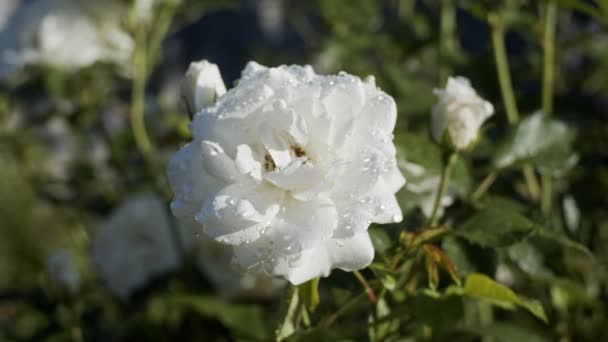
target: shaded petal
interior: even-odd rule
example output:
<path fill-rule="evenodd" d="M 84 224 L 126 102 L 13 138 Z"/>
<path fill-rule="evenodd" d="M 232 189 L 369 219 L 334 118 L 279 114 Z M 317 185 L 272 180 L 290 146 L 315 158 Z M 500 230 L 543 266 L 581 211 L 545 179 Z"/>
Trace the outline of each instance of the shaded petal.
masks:
<path fill-rule="evenodd" d="M 235 165 L 239 173 L 251 175 L 255 180 L 259 181 L 262 179 L 261 170 L 261 163 L 257 160 L 254 157 L 253 151 L 249 145 L 239 145 L 237 148 L 237 155 L 235 161 Z"/>
<path fill-rule="evenodd" d="M 395 165 L 389 168 L 383 177 L 384 180 L 388 186 L 387 190 L 393 194 L 397 192 L 406 184 L 406 180 L 401 172 L 395 162 Z"/>
<path fill-rule="evenodd" d="M 355 130 L 354 135 L 357 136 L 360 134 L 365 135 L 370 133 L 374 135 L 381 134 L 385 136 L 391 134 L 395 127 L 397 116 L 397 111 L 395 101 L 389 96 L 381 92 L 375 91 L 375 95 L 368 99 L 358 115 L 355 124 Z"/>
<path fill-rule="evenodd" d="M 273 248 L 275 248 L 283 253 L 291 253 L 305 249 L 311 248 L 320 244 L 331 237 L 337 226 L 337 211 L 333 202 L 327 201 L 315 201 L 303 202 L 286 197 L 281 210 L 273 222 L 272 227 L 268 232 L 272 237 Z"/>
<path fill-rule="evenodd" d="M 201 153 L 201 145 L 196 143 L 189 143 L 182 147 L 170 160 L 167 170 L 167 174 L 170 184 L 175 196 L 171 204 L 172 212 L 178 217 L 189 217 L 193 218 L 196 212 L 200 210 L 201 204 L 208 194 L 213 194 L 223 187 L 223 183 L 216 178 L 208 175 L 203 166 L 203 162 L 199 157 Z"/>
<path fill-rule="evenodd" d="M 220 242 L 233 245 L 248 243 L 258 238 L 271 223 L 273 219 L 278 212 L 283 198 L 283 193 L 263 183 L 259 185 L 252 182 L 244 184 L 240 183 L 226 187 L 205 203 L 203 210 L 198 213 L 196 217 L 198 222 L 202 224 L 206 234 Z"/>
<path fill-rule="evenodd" d="M 228 156 L 224 152 L 221 146 L 213 141 L 201 141 L 201 153 L 203 165 L 208 174 L 218 179 L 228 183 L 235 181 L 239 175 L 235 162 Z"/>
<path fill-rule="evenodd" d="M 325 88 L 325 94 L 323 94 L 322 102 L 331 120 L 330 134 L 329 141 L 332 146 L 341 146 L 345 140 L 344 138 L 352 128 L 355 115 L 359 113 L 364 103 L 364 91 L 360 80 L 356 79 L 352 77 L 336 77 L 329 81 L 329 88 Z"/>
<path fill-rule="evenodd" d="M 291 264 L 283 276 L 294 285 L 298 285 L 318 276 L 327 277 L 333 269 L 338 268 L 348 272 L 358 270 L 366 267 L 372 262 L 374 255 L 374 248 L 367 232 L 345 239 L 328 241 L 318 248 L 314 248 L 304 251 L 297 262 L 291 262 Z"/>
<path fill-rule="evenodd" d="M 334 232 L 333 238 L 344 238 L 359 234 L 366 232 L 372 221 L 372 217 L 373 215 L 371 205 L 367 204 L 367 198 L 365 202 L 358 201 L 353 203 L 353 201 L 339 201 L 337 205 L 339 213 L 339 220 L 337 229 Z"/>
<path fill-rule="evenodd" d="M 371 200 L 373 204 L 373 212 L 374 216 L 372 218 L 373 222 L 382 224 L 385 223 L 393 223 L 402 221 L 403 217 L 401 210 L 394 193 L 390 191 L 390 186 L 386 183 L 384 179 L 380 179 L 370 194 Z"/>

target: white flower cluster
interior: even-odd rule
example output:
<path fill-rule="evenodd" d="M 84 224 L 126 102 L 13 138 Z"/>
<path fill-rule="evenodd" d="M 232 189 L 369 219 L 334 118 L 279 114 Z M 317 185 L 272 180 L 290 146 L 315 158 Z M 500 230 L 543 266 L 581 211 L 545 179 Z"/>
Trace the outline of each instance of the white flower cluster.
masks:
<path fill-rule="evenodd" d="M 482 124 L 494 113 L 494 109 L 491 103 L 481 98 L 471 86 L 469 80 L 463 77 L 450 77 L 447 82 L 445 89 L 435 89 L 434 91 L 439 99 L 438 103 L 433 107 L 432 114 L 431 129 L 434 140 L 440 143 L 445 139 L 456 150 L 464 150 L 469 148 L 474 144 L 477 139 L 479 130 Z"/>
<path fill-rule="evenodd" d="M 374 250 L 367 230 L 371 222 L 385 223 L 402 221 L 402 214 L 394 195 L 404 184 L 404 179 L 397 167 L 392 134 L 396 119 L 396 106 L 392 98 L 377 88 L 372 81 L 365 82 L 346 73 L 330 76 L 316 75 L 310 66 L 283 66 L 270 69 L 251 61 L 244 70 L 237 86 L 224 94 L 216 90 L 217 102 L 208 101 L 190 102 L 197 112 L 191 124 L 193 141 L 183 147 L 172 159 L 168 168 L 168 175 L 175 194 L 171 209 L 179 219 L 186 222 L 196 221 L 207 235 L 216 241 L 233 247 L 235 259 L 243 269 L 283 277 L 296 285 L 315 277 L 326 276 L 335 268 L 351 271 L 366 267 L 373 260 Z M 217 89 L 215 84 L 204 85 L 194 82 L 193 93 Z M 196 72 L 189 72 L 189 78 L 196 78 Z M 200 68 L 199 75 L 209 68 Z M 210 99 L 206 94 L 198 98 Z"/>
<path fill-rule="evenodd" d="M 46 269 L 48 278 L 51 285 L 57 289 L 63 290 L 67 290 L 72 293 L 76 293 L 80 289 L 81 278 L 72 255 L 69 251 L 61 249 L 52 253 L 47 257 L 46 264 Z"/>
<path fill-rule="evenodd" d="M 22 65 L 31 64 L 40 64 L 49 65 L 69 71 L 88 66 L 98 61 L 103 61 L 122 64 L 129 60 L 133 46 L 132 38 L 121 28 L 121 12 L 125 10 L 124 5 L 117 1 L 45 0 L 38 0 L 21 3 L 6 22 L 4 28 L 0 27 L 0 75 L 5 75 Z"/>
<path fill-rule="evenodd" d="M 102 277 L 109 289 L 118 296 L 124 298 L 128 297 L 132 292 L 146 284 L 149 280 L 158 275 L 174 269 L 179 265 L 180 258 L 164 204 L 158 197 L 151 195 L 138 195 L 130 198 L 120 207 L 113 212 L 110 217 L 96 232 L 92 247 L 92 260 L 99 269 Z"/>

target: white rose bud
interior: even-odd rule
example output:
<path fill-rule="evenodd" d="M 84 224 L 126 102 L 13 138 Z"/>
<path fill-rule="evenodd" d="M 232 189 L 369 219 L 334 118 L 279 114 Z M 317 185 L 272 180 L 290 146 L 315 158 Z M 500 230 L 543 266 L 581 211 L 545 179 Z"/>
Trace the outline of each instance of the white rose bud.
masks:
<path fill-rule="evenodd" d="M 105 283 L 111 292 L 122 298 L 128 297 L 131 293 L 147 284 L 153 277 L 176 268 L 179 264 L 180 259 L 172 234 L 168 216 L 163 201 L 154 195 L 140 195 L 131 197 L 121 206 L 113 212 L 109 218 L 95 233 L 92 246 L 92 260 L 98 268 Z"/>
<path fill-rule="evenodd" d="M 46 265 L 47 275 L 50 282 L 56 289 L 64 289 L 74 294 L 80 289 L 80 276 L 73 258 L 69 251 L 65 250 L 58 250 L 47 256 Z"/>
<path fill-rule="evenodd" d="M 206 107 L 214 104 L 219 97 L 226 93 L 226 89 L 221 74 L 217 65 L 209 62 L 206 59 L 201 61 L 191 63 L 182 84 L 182 94 L 186 103 L 189 112 L 192 114 L 196 113 Z"/>
<path fill-rule="evenodd" d="M 436 142 L 441 143 L 445 140 L 450 146 L 459 151 L 464 150 L 472 146 L 477 139 L 479 130 L 484 121 L 493 115 L 494 110 L 492 104 L 479 96 L 471 86 L 469 80 L 463 77 L 450 77 L 447 82 L 445 89 L 435 89 L 434 93 L 438 96 L 439 100 L 432 110 L 432 136 Z"/>
<path fill-rule="evenodd" d="M 193 140 L 174 155 L 169 164 L 168 175 L 175 196 L 171 205 L 173 213 L 182 221 L 196 221 L 206 235 L 218 242 L 232 246 L 236 263 L 244 270 L 282 277 L 297 285 L 319 276 L 328 276 L 332 269 L 337 268 L 347 271 L 362 269 L 371 263 L 375 253 L 367 230 L 371 223 L 401 222 L 402 214 L 394 194 L 406 183 L 396 164 L 396 150 L 391 137 L 397 114 L 394 100 L 371 83 L 345 73 L 329 76 L 316 75 L 310 66 L 284 66 L 268 68 L 251 61 L 244 70 L 238 85 L 220 98 L 214 106 L 206 107 L 195 115 L 191 127 Z"/>

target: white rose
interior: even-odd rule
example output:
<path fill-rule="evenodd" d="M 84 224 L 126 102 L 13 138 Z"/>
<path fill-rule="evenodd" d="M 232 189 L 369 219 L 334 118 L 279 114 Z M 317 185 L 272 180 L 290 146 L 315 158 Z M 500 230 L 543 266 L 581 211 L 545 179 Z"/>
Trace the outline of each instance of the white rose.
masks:
<path fill-rule="evenodd" d="M 0 33 L 0 74 L 5 74 L 25 64 L 42 64 L 49 65 L 69 71 L 88 66 L 98 61 L 114 62 L 123 65 L 129 61 L 133 45 L 131 37 L 122 29 L 120 13 L 125 7 L 116 1 L 101 1 L 97 2 L 76 0 L 40 0 L 21 3 Z"/>
<path fill-rule="evenodd" d="M 76 293 L 80 287 L 80 275 L 78 271 L 72 255 L 68 250 L 58 250 L 47 256 L 46 265 L 47 275 L 51 284 L 58 289 L 67 289 L 72 293 Z"/>
<path fill-rule="evenodd" d="M 173 213 L 182 220 L 196 219 L 206 234 L 216 241 L 233 246 L 236 261 L 245 270 L 283 277 L 296 285 L 318 276 L 327 276 L 334 267 L 350 271 L 362 269 L 372 262 L 374 251 L 367 230 L 371 222 L 384 223 L 402 221 L 402 214 L 394 195 L 406 182 L 396 166 L 396 151 L 391 138 L 396 119 L 396 107 L 393 99 L 373 85 L 345 73 L 334 76 L 316 75 L 310 66 L 286 66 L 268 68 L 251 61 L 244 70 L 237 86 L 218 99 L 217 103 L 196 114 L 191 125 L 193 141 L 183 147 L 169 162 L 168 174 L 175 196 L 172 205 Z"/>
<path fill-rule="evenodd" d="M 493 115 L 494 110 L 492 104 L 477 95 L 476 91 L 472 88 L 468 79 L 463 77 L 450 77 L 447 82 L 445 89 L 435 89 L 434 92 L 438 96 L 439 100 L 432 110 L 432 136 L 436 142 L 441 143 L 444 138 L 447 138 L 449 143 L 457 150 L 464 150 L 471 146 L 477 139 L 479 130 L 484 121 Z"/>
<path fill-rule="evenodd" d="M 120 207 L 113 212 L 110 217 L 96 232 L 93 240 L 92 251 L 92 260 L 99 269 L 102 277 L 109 288 L 113 293 L 122 298 L 126 298 L 135 290 L 142 287 L 153 277 L 176 268 L 179 264 L 179 255 L 164 204 L 161 199 L 153 195 L 139 195 L 131 197 Z"/>

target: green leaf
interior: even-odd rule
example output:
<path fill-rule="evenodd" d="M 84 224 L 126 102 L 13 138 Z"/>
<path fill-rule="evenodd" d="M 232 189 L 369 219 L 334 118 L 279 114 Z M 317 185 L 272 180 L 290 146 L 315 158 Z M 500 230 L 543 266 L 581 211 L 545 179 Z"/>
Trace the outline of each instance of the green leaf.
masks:
<path fill-rule="evenodd" d="M 409 311 L 420 321 L 438 330 L 451 328 L 463 317 L 464 313 L 462 298 L 456 295 L 434 296 L 430 293 L 424 292 L 419 292 L 411 301 L 406 303 L 410 307 Z"/>
<path fill-rule="evenodd" d="M 507 309 L 514 309 L 518 302 L 518 296 L 510 289 L 496 282 L 492 279 L 482 274 L 476 273 L 472 273 L 467 276 L 465 280 L 464 290 L 464 294 L 471 297 L 486 300 L 497 306 Z"/>
<path fill-rule="evenodd" d="M 561 231 L 547 227 L 531 220 L 524 215 L 524 208 L 516 202 L 507 199 L 496 197 L 492 197 L 485 202 L 485 206 L 456 229 L 452 230 L 451 233 L 483 247 L 497 248 L 502 247 L 509 247 L 534 237 L 569 248 L 581 253 L 595 261 L 593 253 L 584 245 L 570 239 L 566 234 Z"/>
<path fill-rule="evenodd" d="M 493 206 L 487 206 L 475 214 L 459 227 L 452 232 L 470 241 L 486 247 L 503 247 L 511 245 L 522 240 L 531 234 L 537 225 L 512 207 L 506 206 Z"/>
<path fill-rule="evenodd" d="M 372 243 L 376 252 L 382 254 L 383 254 L 393 245 L 393 241 L 387 233 L 387 232 L 380 228 L 374 227 L 368 229 Z"/>
<path fill-rule="evenodd" d="M 520 166 L 524 164 L 532 164 L 544 173 L 559 176 L 571 168 L 577 162 L 577 157 L 572 148 L 574 134 L 563 122 L 545 116 L 541 113 L 536 113 L 521 121 L 499 146 L 496 152 L 493 162 L 496 168 L 501 169 Z"/>
<path fill-rule="evenodd" d="M 484 204 L 485 206 L 456 229 L 451 231 L 452 234 L 459 236 L 469 241 L 484 247 L 508 247 L 529 238 L 536 237 L 551 242 L 559 244 L 561 246 L 575 250 L 584 254 L 590 258 L 595 259 L 593 255 L 586 246 L 572 240 L 564 233 L 558 230 L 546 227 L 527 218 L 524 214 L 524 208 L 516 202 L 506 199 L 498 197 L 490 197 Z"/>
<path fill-rule="evenodd" d="M 489 277 L 485 275 L 477 273 L 472 273 L 466 277 L 463 294 L 473 298 L 485 300 L 497 306 L 511 310 L 519 306 L 527 310 L 542 321 L 547 322 L 547 318 L 542 306 L 538 301 L 519 296 L 509 288 L 503 285 L 498 283 Z"/>
<path fill-rule="evenodd" d="M 168 298 L 169 303 L 184 308 L 188 308 L 201 315 L 207 317 L 215 318 L 228 328 L 239 336 L 251 338 L 258 340 L 271 340 L 270 328 L 266 325 L 268 322 L 261 307 L 253 305 L 249 305 L 229 303 L 215 297 L 199 295 L 181 295 L 172 296 Z"/>
<path fill-rule="evenodd" d="M 555 242 L 565 247 L 575 250 L 584 254 L 593 260 L 595 260 L 593 253 L 584 245 L 570 239 L 562 232 L 542 226 L 538 225 L 535 228 L 535 235 L 542 238 L 550 241 Z"/>

